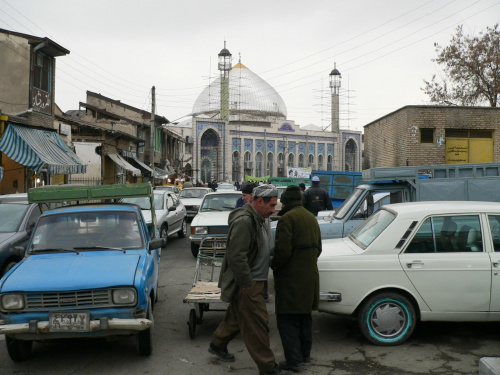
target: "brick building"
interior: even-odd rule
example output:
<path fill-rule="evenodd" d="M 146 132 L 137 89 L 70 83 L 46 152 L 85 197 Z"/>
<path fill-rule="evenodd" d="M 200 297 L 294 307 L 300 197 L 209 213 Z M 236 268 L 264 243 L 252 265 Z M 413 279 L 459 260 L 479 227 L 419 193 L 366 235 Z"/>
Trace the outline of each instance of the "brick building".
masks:
<path fill-rule="evenodd" d="M 382 167 L 388 167 L 449 164 L 500 162 L 500 150 L 496 145 L 500 144 L 500 108 L 490 107 L 458 107 L 446 106 L 414 105 L 403 107 L 364 126 L 364 154 L 363 169 Z"/>

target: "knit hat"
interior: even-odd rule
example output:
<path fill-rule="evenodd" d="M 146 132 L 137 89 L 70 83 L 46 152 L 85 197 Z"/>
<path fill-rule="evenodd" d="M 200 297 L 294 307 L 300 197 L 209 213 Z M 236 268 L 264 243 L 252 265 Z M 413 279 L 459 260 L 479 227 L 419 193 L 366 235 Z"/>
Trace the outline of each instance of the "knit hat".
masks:
<path fill-rule="evenodd" d="M 278 191 L 274 185 L 270 184 L 264 184 L 258 186 L 253 189 L 253 194 L 254 198 L 263 197 L 263 198 L 268 197 L 278 197 Z"/>
<path fill-rule="evenodd" d="M 282 193 L 280 200 L 285 205 L 292 201 L 297 201 L 297 200 L 301 201 L 302 197 L 301 191 L 299 187 L 295 185 L 289 185 L 291 186 L 287 186 L 286 190 Z"/>
<path fill-rule="evenodd" d="M 242 193 L 247 194 L 252 194 L 253 188 L 256 186 L 253 183 L 249 182 L 244 182 L 241 187 L 241 189 Z"/>

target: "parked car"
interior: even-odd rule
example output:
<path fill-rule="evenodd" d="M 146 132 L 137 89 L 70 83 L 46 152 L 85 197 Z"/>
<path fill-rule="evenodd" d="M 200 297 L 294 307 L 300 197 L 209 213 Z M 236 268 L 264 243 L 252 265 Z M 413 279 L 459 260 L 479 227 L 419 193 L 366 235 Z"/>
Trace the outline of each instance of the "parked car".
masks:
<path fill-rule="evenodd" d="M 192 219 L 197 214 L 203 198 L 207 193 L 213 192 L 212 188 L 196 187 L 191 188 L 185 188 L 180 192 L 179 197 L 180 200 L 186 209 L 187 217 Z"/>
<path fill-rule="evenodd" d="M 22 256 L 15 250 L 16 246 L 20 246 L 25 247 L 29 239 L 35 224 L 42 212 L 38 204 L 29 204 L 26 200 L 25 202 L 15 201 L 4 201 L 0 206 L 0 278 L 18 262 L 22 259 Z M 43 211 L 47 211 L 48 207 L 44 203 L 41 207 Z"/>
<path fill-rule="evenodd" d="M 216 191 L 235 191 L 237 190 L 235 186 L 229 183 L 218 183 L 218 185 Z"/>
<path fill-rule="evenodd" d="M 165 185 L 154 186 L 154 190 L 163 190 L 167 191 L 172 192 L 177 195 L 179 195 L 181 190 L 177 186 Z"/>
<path fill-rule="evenodd" d="M 164 239 L 151 239 L 148 228 L 139 208 L 134 205 L 114 203 L 71 205 L 50 210 L 41 214 L 26 248 L 16 247 L 23 259 L 8 271 L 0 281 L 0 331 L 4 334 L 8 353 L 13 361 L 22 361 L 28 359 L 34 342 L 54 339 L 112 337 L 136 335 L 139 354 L 150 355 L 152 350 L 153 311 L 158 291 L 159 251 Z M 140 195 L 153 197 L 150 184 L 130 184 L 81 187 L 57 186 L 30 189 L 28 193 L 31 202 L 77 201 L 102 199 L 114 199 L 120 196 Z"/>
<path fill-rule="evenodd" d="M 418 321 L 500 321 L 500 282 L 498 270 L 500 266 L 500 203 L 466 201 L 442 202 L 437 201 L 391 204 L 383 206 L 366 220 L 346 238 L 323 240 L 323 251 L 318 261 L 320 280 L 320 311 L 357 317 L 359 326 L 366 339 L 377 345 L 395 345 L 403 343 L 411 336 Z"/>
<path fill-rule="evenodd" d="M 19 193 L 15 194 L 10 194 L 0 195 L 0 203 L 11 202 L 27 202 L 28 200 L 27 193 Z"/>
<path fill-rule="evenodd" d="M 238 198 L 242 195 L 241 191 L 229 191 L 209 193 L 205 195 L 201 204 L 199 212 L 193 219 L 191 223 L 191 236 L 189 237 L 191 241 L 191 251 L 193 256 L 197 257 L 201 241 L 207 237 L 219 237 L 226 238 L 229 230 L 228 217 L 231 211 L 235 208 Z"/>
<path fill-rule="evenodd" d="M 159 190 L 154 190 L 154 197 L 156 217 L 156 227 L 158 228 L 160 237 L 165 240 L 164 244 L 167 245 L 168 237 L 176 233 L 177 233 L 179 238 L 184 238 L 187 233 L 187 223 L 186 218 L 187 214 L 186 209 L 174 193 L 161 189 Z M 152 221 L 151 216 L 151 206 L 148 197 L 133 197 L 122 199 L 122 202 L 134 204 L 140 206 L 146 223 L 150 223 Z"/>

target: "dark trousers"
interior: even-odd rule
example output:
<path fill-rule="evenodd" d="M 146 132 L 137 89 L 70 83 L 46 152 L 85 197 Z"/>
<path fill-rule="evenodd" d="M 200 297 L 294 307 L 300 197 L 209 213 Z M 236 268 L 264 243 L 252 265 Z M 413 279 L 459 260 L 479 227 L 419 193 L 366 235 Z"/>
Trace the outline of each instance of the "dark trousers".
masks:
<path fill-rule="evenodd" d="M 257 365 L 260 372 L 267 372 L 273 370 L 275 366 L 275 359 L 274 354 L 270 347 L 267 307 L 264 298 L 264 281 L 254 281 L 250 290 L 243 292 L 239 290 L 229 305 L 224 319 L 212 335 L 212 344 L 220 348 L 226 348 L 229 342 L 240 332 L 246 347 L 250 355 Z"/>
<path fill-rule="evenodd" d="M 288 364 L 295 365 L 303 363 L 305 358 L 310 358 L 310 354 L 312 345 L 312 314 L 277 314 L 277 326 L 279 331 L 286 360 Z"/>

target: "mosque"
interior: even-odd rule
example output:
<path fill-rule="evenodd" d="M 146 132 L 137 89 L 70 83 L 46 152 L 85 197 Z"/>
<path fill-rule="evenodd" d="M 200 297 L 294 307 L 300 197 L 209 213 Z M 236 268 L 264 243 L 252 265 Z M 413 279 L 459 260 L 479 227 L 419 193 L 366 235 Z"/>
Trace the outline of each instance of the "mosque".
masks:
<path fill-rule="evenodd" d="M 362 136 L 360 131 L 342 130 L 339 126 L 339 93 L 341 76 L 336 67 L 330 74 L 330 85 L 332 92 L 332 119 L 331 130 L 326 131 L 314 125 L 301 127 L 292 120 L 287 118 L 287 107 L 282 98 L 274 88 L 239 61 L 236 65 L 232 66 L 232 54 L 224 47 L 219 54 L 218 69 L 221 75 L 212 82 L 201 93 L 194 104 L 192 113 L 188 119 L 175 125 L 186 138 L 184 161 L 184 172 L 194 179 L 206 182 L 215 179 L 228 182 L 243 181 L 246 175 L 256 179 L 266 177 L 286 177 L 292 168 L 296 170 L 318 170 L 361 171 Z"/>

